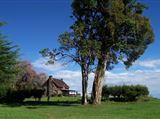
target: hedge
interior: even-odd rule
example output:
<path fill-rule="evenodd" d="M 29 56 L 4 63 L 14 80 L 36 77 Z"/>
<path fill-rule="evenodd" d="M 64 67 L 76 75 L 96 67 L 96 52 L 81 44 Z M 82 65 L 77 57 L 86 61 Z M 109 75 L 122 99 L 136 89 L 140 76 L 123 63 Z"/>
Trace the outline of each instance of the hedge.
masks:
<path fill-rule="evenodd" d="M 24 101 L 26 97 L 27 98 L 34 97 L 36 100 L 37 98 L 39 102 L 44 94 L 45 89 L 44 91 L 44 89 L 32 89 L 30 90 L 9 90 L 6 95 L 5 97 L 4 95 L 4 97 L 0 99 L 0 102 L 4 102 L 9 103 L 16 102 L 20 103 Z"/>
<path fill-rule="evenodd" d="M 105 100 L 123 101 L 136 101 L 139 97 L 144 96 L 148 96 L 149 94 L 148 88 L 146 86 L 140 85 L 131 85 L 115 86 L 110 86 L 104 85 L 102 91 L 102 99 Z"/>

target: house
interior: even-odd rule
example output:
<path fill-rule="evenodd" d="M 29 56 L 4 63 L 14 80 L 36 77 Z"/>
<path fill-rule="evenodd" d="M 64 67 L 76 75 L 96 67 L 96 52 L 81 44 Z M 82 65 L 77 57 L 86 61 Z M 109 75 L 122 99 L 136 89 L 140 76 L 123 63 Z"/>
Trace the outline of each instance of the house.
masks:
<path fill-rule="evenodd" d="M 48 95 L 52 96 L 57 95 L 66 95 L 64 96 L 69 95 L 70 89 L 69 91 L 69 86 L 62 80 L 64 79 L 59 79 L 53 78 L 51 75 L 48 80 L 43 84 L 43 88 L 46 90 L 45 94 Z"/>

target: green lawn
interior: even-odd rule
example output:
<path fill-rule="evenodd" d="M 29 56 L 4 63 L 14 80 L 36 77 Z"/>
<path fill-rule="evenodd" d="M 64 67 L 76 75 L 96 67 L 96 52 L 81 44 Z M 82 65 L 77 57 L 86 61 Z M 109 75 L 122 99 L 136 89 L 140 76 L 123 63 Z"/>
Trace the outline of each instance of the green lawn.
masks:
<path fill-rule="evenodd" d="M 43 99 L 42 103 L 39 104 L 29 100 L 25 104 L 21 105 L 9 105 L 1 104 L 0 107 L 0 119 L 160 119 L 160 100 L 152 99 L 150 101 L 146 102 L 126 103 L 105 102 L 101 103 L 103 104 L 98 106 L 93 105 L 83 106 L 79 104 L 76 104 L 74 101 L 78 100 L 77 99 L 73 97 L 69 98 L 65 97 L 57 97 L 59 98 L 54 98 L 50 104 L 44 101 L 47 99 Z M 69 101 L 73 102 L 72 103 L 71 105 L 68 101 Z"/>

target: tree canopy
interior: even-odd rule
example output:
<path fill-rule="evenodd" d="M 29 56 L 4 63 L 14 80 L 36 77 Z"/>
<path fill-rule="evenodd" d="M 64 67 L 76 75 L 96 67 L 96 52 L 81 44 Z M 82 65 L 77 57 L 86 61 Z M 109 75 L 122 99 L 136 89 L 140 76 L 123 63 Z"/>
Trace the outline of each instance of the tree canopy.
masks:
<path fill-rule="evenodd" d="M 111 64 L 115 64 L 119 62 L 120 59 L 127 67 L 128 67 L 132 65 L 132 63 L 142 55 L 149 44 L 153 42 L 154 36 L 150 23 L 149 19 L 143 15 L 143 12 L 146 8 L 146 6 L 140 3 L 135 0 L 78 0 L 74 0 L 72 4 L 73 12 L 73 14 L 77 19 L 79 23 L 84 24 L 85 28 L 89 30 L 89 32 L 85 31 L 92 41 L 93 42 L 99 41 L 97 43 L 97 45 L 100 45 L 100 49 L 96 49 L 97 58 L 100 59 L 106 59 L 107 57 L 107 68 L 110 68 Z"/>

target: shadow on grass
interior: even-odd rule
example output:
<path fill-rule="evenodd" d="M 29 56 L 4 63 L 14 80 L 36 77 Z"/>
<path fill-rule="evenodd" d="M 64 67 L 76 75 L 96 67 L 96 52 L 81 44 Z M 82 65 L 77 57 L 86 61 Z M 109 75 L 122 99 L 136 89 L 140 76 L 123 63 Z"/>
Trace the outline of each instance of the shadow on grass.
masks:
<path fill-rule="evenodd" d="M 18 103 L 0 103 L 1 104 L 3 105 L 0 107 L 15 107 L 26 106 L 27 109 L 31 109 L 44 108 L 46 106 L 76 106 L 80 105 L 80 101 L 48 101 L 50 102 L 44 101 L 24 101 L 26 102 Z"/>

